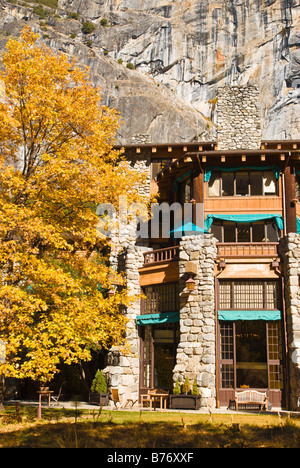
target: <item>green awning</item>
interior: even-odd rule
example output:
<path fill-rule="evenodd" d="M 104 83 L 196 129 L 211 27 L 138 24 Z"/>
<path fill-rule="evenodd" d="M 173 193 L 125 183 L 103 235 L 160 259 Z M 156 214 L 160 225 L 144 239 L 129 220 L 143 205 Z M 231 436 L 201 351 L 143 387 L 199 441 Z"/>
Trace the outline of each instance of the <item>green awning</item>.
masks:
<path fill-rule="evenodd" d="M 270 219 L 274 219 L 279 229 L 282 230 L 284 226 L 283 217 L 278 214 L 242 214 L 234 215 L 212 214 L 208 214 L 205 219 L 204 227 L 206 231 L 210 228 L 214 220 L 221 220 L 239 223 L 248 223 L 261 221 Z"/>
<path fill-rule="evenodd" d="M 180 318 L 180 314 L 177 310 L 176 312 L 170 312 L 151 314 L 140 315 L 136 317 L 138 326 L 139 325 L 143 325 L 141 326 L 150 325 L 168 323 L 174 323 L 179 322 Z"/>
<path fill-rule="evenodd" d="M 243 311 L 235 310 L 219 310 L 218 313 L 218 319 L 223 321 L 252 320 L 258 320 L 273 321 L 281 319 L 281 312 L 278 310 L 241 310 Z"/>
<path fill-rule="evenodd" d="M 297 219 L 297 234 L 300 234 L 300 219 L 298 216 Z"/>
<path fill-rule="evenodd" d="M 210 167 L 206 167 L 205 172 L 204 181 L 207 182 L 210 180 L 212 172 L 215 171 L 220 172 L 233 172 L 245 170 L 258 171 L 272 170 L 274 173 L 277 180 L 279 179 L 280 173 L 280 169 L 278 166 L 272 165 L 268 165 L 270 166 L 249 166 L 227 167 L 223 167 L 218 166 Z"/>

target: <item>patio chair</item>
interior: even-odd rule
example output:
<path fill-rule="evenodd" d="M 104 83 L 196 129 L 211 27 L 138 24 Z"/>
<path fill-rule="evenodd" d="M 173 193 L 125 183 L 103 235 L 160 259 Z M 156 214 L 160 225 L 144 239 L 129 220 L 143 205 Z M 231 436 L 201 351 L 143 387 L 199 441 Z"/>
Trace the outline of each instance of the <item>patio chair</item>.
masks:
<path fill-rule="evenodd" d="M 132 403 L 132 407 L 137 401 L 137 400 L 134 401 L 131 394 L 131 390 L 128 388 L 125 389 L 125 395 L 123 399 L 121 400 L 120 400 L 118 388 L 112 388 L 112 397 L 115 407 L 115 408 L 119 409 L 124 408 L 131 402 Z M 118 408 L 118 404 L 119 402 L 119 406 Z"/>
<path fill-rule="evenodd" d="M 52 399 L 54 401 L 54 405 L 59 406 L 59 402 L 58 402 L 61 395 L 62 390 L 62 386 L 61 386 L 57 395 L 51 395 L 51 401 Z"/>
<path fill-rule="evenodd" d="M 116 409 L 119 409 L 117 404 L 119 403 L 119 404 L 121 408 L 121 401 L 120 401 L 118 388 L 113 388 L 111 389 L 112 393 L 112 398 L 114 405 Z"/>
<path fill-rule="evenodd" d="M 131 390 L 130 388 L 126 388 L 125 391 L 124 401 L 122 401 L 121 407 L 124 408 L 131 402 L 131 407 L 133 407 L 135 403 L 137 403 L 138 400 L 133 400 Z"/>

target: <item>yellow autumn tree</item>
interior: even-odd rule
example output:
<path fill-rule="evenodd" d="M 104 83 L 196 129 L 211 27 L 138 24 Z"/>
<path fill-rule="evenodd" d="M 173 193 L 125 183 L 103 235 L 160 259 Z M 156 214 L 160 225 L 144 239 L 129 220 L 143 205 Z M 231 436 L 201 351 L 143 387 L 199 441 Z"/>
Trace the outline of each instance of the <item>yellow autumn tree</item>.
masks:
<path fill-rule="evenodd" d="M 129 299 L 125 288 L 110 298 L 106 292 L 110 288 L 113 275 L 102 252 L 104 240 L 99 240 L 96 231 L 97 222 L 96 207 L 101 203 L 111 203 L 117 206 L 119 196 L 126 193 L 129 203 L 141 201 L 135 187 L 139 181 L 137 175 L 113 148 L 114 136 L 119 125 L 119 118 L 116 111 L 101 105 L 100 90 L 93 87 L 89 79 L 88 70 L 79 67 L 64 54 L 55 54 L 45 46 L 38 44 L 38 36 L 27 27 L 19 40 L 9 39 L 2 61 L 4 69 L 1 75 L 3 90 L 0 100 L 0 341 L 5 344 L 5 362 L 0 363 L 0 374 L 20 378 L 28 377 L 42 381 L 50 381 L 61 362 L 70 363 L 91 359 L 91 351 L 123 343 L 126 320 L 119 304 L 128 305 Z"/>

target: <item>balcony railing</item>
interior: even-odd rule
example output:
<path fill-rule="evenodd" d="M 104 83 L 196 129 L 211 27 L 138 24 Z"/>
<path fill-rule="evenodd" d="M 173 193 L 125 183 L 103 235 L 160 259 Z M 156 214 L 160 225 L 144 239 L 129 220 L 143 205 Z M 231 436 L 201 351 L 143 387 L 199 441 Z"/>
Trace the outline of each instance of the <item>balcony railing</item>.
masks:
<path fill-rule="evenodd" d="M 144 265 L 152 264 L 156 264 L 178 260 L 179 256 L 179 246 L 175 246 L 173 247 L 166 247 L 168 248 L 154 250 L 144 253 Z"/>
<path fill-rule="evenodd" d="M 234 258 L 241 257 L 245 258 L 260 257 L 278 257 L 278 248 L 279 242 L 273 242 L 272 243 L 266 242 L 262 242 L 260 243 L 218 243 L 217 246 L 218 253 L 217 254 L 218 257 Z"/>
<path fill-rule="evenodd" d="M 278 242 L 263 242 L 259 243 L 217 243 L 217 257 L 234 258 L 242 257 L 240 258 L 278 257 Z M 154 250 L 144 253 L 144 266 L 149 265 L 158 264 L 166 262 L 174 261 L 179 259 L 179 246 L 175 246 Z"/>

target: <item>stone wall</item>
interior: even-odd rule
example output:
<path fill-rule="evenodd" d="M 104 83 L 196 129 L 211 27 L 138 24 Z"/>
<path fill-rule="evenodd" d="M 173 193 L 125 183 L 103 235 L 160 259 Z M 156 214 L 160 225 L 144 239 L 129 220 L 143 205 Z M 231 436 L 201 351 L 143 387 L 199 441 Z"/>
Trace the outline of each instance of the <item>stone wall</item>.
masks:
<path fill-rule="evenodd" d="M 196 380 L 201 400 L 201 407 L 214 407 L 216 403 L 216 371 L 215 367 L 216 351 L 214 277 L 214 261 L 216 257 L 216 248 L 215 239 L 211 234 L 201 236 L 186 236 L 181 239 L 180 246 L 179 274 L 180 278 L 180 340 L 177 350 L 176 364 L 173 375 L 174 383 L 178 377 L 179 383 L 183 383 L 187 376 L 192 384 Z M 197 273 L 194 277 L 195 283 L 195 289 L 188 294 L 184 291 L 185 283 L 189 276 L 186 272 L 187 262 L 192 262 L 197 269 Z"/>
<path fill-rule="evenodd" d="M 300 234 L 291 233 L 281 239 L 280 246 L 280 252 L 283 262 L 283 271 L 285 287 L 286 314 L 287 318 L 287 330 L 289 373 L 290 397 L 290 410 L 297 410 L 298 398 L 300 395 L 300 290 L 299 286 L 300 270 Z"/>
<path fill-rule="evenodd" d="M 217 111 L 217 129 L 218 149 L 223 150 L 248 149 L 259 149 L 261 142 L 261 127 L 260 104 L 260 97 L 258 89 L 254 86 L 225 86 L 218 88 Z"/>
<path fill-rule="evenodd" d="M 118 387 L 121 398 L 124 393 L 126 388 L 130 388 L 134 399 L 138 399 L 139 381 L 139 342 L 138 331 L 136 321 L 136 316 L 140 314 L 140 295 L 141 291 L 139 279 L 139 268 L 144 264 L 144 258 L 143 253 L 149 249 L 147 240 L 136 240 L 136 223 L 134 218 L 133 221 L 119 226 L 118 232 L 113 235 L 111 239 L 111 253 L 110 260 L 112 268 L 125 272 L 127 286 L 129 293 L 134 299 L 132 303 L 126 310 L 126 316 L 128 320 L 126 331 L 126 338 L 130 348 L 130 354 L 123 354 L 118 347 L 111 348 L 108 354 L 107 365 L 103 371 L 109 384 L 109 388 Z M 133 151 L 129 160 L 132 166 L 140 173 L 147 172 L 147 179 L 145 184 L 140 187 L 141 194 L 149 196 L 150 188 L 150 151 L 138 155 Z"/>
<path fill-rule="evenodd" d="M 134 299 L 132 303 L 126 310 L 126 316 L 128 320 L 126 331 L 126 339 L 130 347 L 130 353 L 126 354 L 122 353 L 118 347 L 114 347 L 110 349 L 107 360 L 107 366 L 103 371 L 109 384 L 109 388 L 117 387 L 122 398 L 126 388 L 130 388 L 134 399 L 138 399 L 139 383 L 139 364 L 140 360 L 139 349 L 139 339 L 136 321 L 136 316 L 140 314 L 140 292 L 139 274 L 138 269 L 142 266 L 144 259 L 143 252 L 147 251 L 148 247 L 138 246 L 133 242 L 124 250 L 125 270 L 129 293 Z"/>

